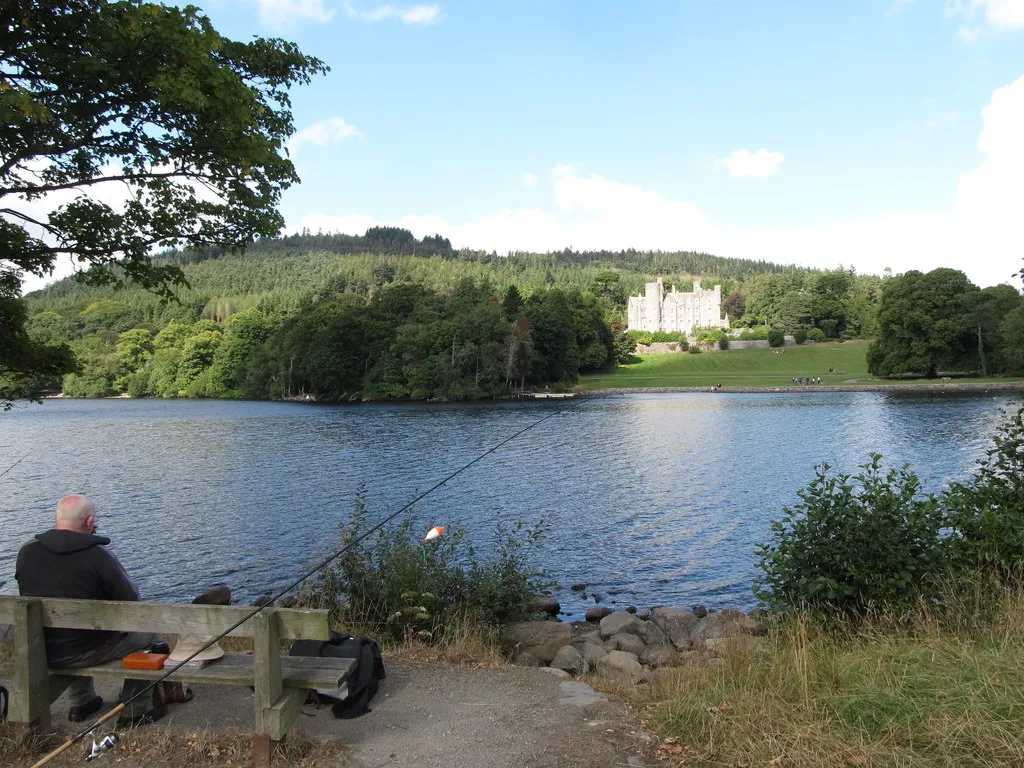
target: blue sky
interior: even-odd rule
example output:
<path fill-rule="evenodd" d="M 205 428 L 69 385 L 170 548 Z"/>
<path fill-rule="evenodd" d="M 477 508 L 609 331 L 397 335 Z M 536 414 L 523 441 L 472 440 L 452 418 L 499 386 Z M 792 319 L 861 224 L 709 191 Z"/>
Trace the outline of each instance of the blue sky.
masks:
<path fill-rule="evenodd" d="M 208 0 L 200 3 L 222 33 L 242 40 L 254 35 L 286 37 L 331 66 L 331 73 L 294 92 L 295 137 L 291 146 L 302 184 L 287 192 L 282 206 L 289 228 L 360 233 L 374 223 L 403 225 L 420 235 L 441 232 L 458 245 L 492 250 L 621 247 L 706 250 L 713 253 L 825 267 L 854 266 L 860 273 L 956 266 L 982 287 L 1007 280 L 1023 263 L 1024 168 L 1024 0 L 851 0 L 847 2 L 494 2 L 382 3 L 378 0 Z"/>

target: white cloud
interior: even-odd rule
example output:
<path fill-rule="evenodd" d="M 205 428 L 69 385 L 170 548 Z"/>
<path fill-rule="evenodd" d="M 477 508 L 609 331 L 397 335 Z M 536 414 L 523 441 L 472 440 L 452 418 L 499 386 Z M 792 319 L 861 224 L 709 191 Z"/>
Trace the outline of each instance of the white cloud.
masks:
<path fill-rule="evenodd" d="M 278 29 L 290 29 L 297 20 L 313 21 L 325 23 L 331 20 L 335 14 L 334 10 L 325 8 L 322 0 L 257 0 L 260 12 L 260 19 L 263 24 Z"/>
<path fill-rule="evenodd" d="M 784 155 L 779 152 L 771 152 L 763 147 L 752 153 L 745 149 L 734 150 L 729 157 L 725 158 L 722 162 L 729 170 L 731 177 L 736 178 L 747 177 L 762 178 L 770 176 L 776 173 L 784 159 Z"/>
<path fill-rule="evenodd" d="M 694 203 L 670 199 L 654 190 L 575 171 L 568 164 L 555 167 L 551 176 L 551 208 L 503 209 L 473 221 L 454 223 L 434 215 L 412 216 L 385 222 L 364 214 L 336 216 L 321 213 L 304 217 L 291 231 L 304 227 L 360 234 L 377 223 L 407 227 L 418 236 L 440 233 L 450 238 L 456 247 L 471 247 L 504 253 L 515 250 L 552 251 L 570 247 L 578 249 L 626 249 L 701 250 L 721 255 L 831 268 L 839 264 L 854 265 L 857 271 L 880 274 L 887 266 L 897 273 L 913 269 L 927 271 L 943 265 L 963 270 L 980 287 L 1007 281 L 1019 288 L 1021 281 L 1010 276 L 1022 266 L 1020 244 L 1024 238 L 1024 141 L 1024 81 L 1024 77 L 995 91 L 983 114 L 983 128 L 977 145 L 984 158 L 977 168 L 950 182 L 949 190 L 954 202 L 944 209 L 911 214 L 896 212 L 886 216 L 837 220 L 811 227 L 745 229 L 741 220 L 712 221 Z"/>
<path fill-rule="evenodd" d="M 288 142 L 288 151 L 293 158 L 304 144 L 311 144 L 317 146 L 324 146 L 330 143 L 336 143 L 350 137 L 359 137 L 363 135 L 356 126 L 348 123 L 341 117 L 331 117 L 312 124 L 294 134 Z"/>
<path fill-rule="evenodd" d="M 962 41 L 968 44 L 972 44 L 978 40 L 982 32 L 982 27 L 972 27 L 964 25 L 958 28 L 957 35 Z"/>
<path fill-rule="evenodd" d="M 537 175 L 528 172 L 523 175 L 523 182 L 525 186 L 530 187 L 535 187 L 539 180 Z"/>
<path fill-rule="evenodd" d="M 440 5 L 427 5 L 399 6 L 388 4 L 378 6 L 369 10 L 361 11 L 354 8 L 347 0 L 344 4 L 345 13 L 348 17 L 369 22 L 377 22 L 387 20 L 397 19 L 407 25 L 428 25 L 438 22 L 442 16 Z"/>
<path fill-rule="evenodd" d="M 933 129 L 940 125 L 957 121 L 959 116 L 957 111 L 953 110 L 950 110 L 939 115 L 937 118 L 929 120 L 925 122 L 925 127 L 929 129 Z"/>
<path fill-rule="evenodd" d="M 945 17 L 950 18 L 959 18 L 968 22 L 959 28 L 958 35 L 968 44 L 976 41 L 981 32 L 981 28 L 972 24 L 980 11 L 987 23 L 997 31 L 1024 30 L 1024 0 L 945 0 Z"/>

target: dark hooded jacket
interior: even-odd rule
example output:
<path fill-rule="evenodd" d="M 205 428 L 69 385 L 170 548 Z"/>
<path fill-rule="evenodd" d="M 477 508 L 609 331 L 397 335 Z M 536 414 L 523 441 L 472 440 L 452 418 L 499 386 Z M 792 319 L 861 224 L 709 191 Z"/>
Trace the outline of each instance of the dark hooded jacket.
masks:
<path fill-rule="evenodd" d="M 139 600 L 139 593 L 116 557 L 104 547 L 111 542 L 107 537 L 64 530 L 53 529 L 37 535 L 22 547 L 17 558 L 16 577 L 21 595 L 26 596 L 133 601 Z M 122 633 L 105 631 L 49 628 L 45 630 L 47 657 L 51 665 L 86 654 L 120 637 Z"/>

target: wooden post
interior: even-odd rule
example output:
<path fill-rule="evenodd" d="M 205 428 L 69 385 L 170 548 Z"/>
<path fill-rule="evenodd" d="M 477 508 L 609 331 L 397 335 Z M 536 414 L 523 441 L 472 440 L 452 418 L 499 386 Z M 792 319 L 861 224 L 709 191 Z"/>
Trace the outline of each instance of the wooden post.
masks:
<path fill-rule="evenodd" d="M 255 615 L 251 620 L 253 627 L 255 707 L 256 725 L 253 741 L 253 762 L 260 768 L 269 768 L 273 751 L 277 743 L 276 734 L 272 733 L 273 707 L 282 696 L 283 690 L 280 661 L 280 630 L 276 613 L 273 609 L 268 609 Z"/>
<path fill-rule="evenodd" d="M 10 701 L 9 720 L 13 723 L 20 723 L 46 733 L 50 728 L 50 690 L 42 618 L 42 602 L 38 599 L 18 598 L 14 604 L 15 654 L 14 695 Z"/>

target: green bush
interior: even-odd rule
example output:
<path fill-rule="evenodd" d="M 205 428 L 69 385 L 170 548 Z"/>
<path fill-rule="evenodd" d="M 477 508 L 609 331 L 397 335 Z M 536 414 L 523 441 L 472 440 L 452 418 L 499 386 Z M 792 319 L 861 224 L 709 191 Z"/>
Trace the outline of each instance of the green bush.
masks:
<path fill-rule="evenodd" d="M 785 342 L 785 337 L 784 333 L 781 329 L 773 328 L 768 332 L 768 336 L 767 338 L 771 347 L 782 347 Z"/>
<path fill-rule="evenodd" d="M 741 341 L 754 340 L 768 340 L 770 328 L 767 324 L 750 328 L 746 328 L 742 330 L 739 337 Z"/>
<path fill-rule="evenodd" d="M 797 329 L 794 333 L 794 339 L 796 344 L 801 345 L 805 343 L 808 338 L 808 334 L 807 330 L 800 328 L 802 329 Z"/>
<path fill-rule="evenodd" d="M 370 525 L 361 490 L 349 522 L 340 533 L 339 548 L 345 551 L 332 566 L 327 567 L 301 592 L 301 604 L 330 609 L 333 622 L 383 638 L 400 640 L 411 634 L 425 641 L 440 639 L 449 625 L 463 625 L 467 620 L 494 629 L 504 624 L 532 617 L 534 596 L 548 587 L 527 564 L 527 555 L 543 534 L 543 524 L 530 528 L 520 524 L 499 532 L 499 544 L 490 558 L 481 559 L 466 539 L 465 530 L 447 530 L 442 537 L 421 545 L 418 524 L 409 517 L 396 527 L 384 528 L 365 540 L 359 537 Z"/>
<path fill-rule="evenodd" d="M 729 338 L 723 334 L 718 340 L 719 349 L 723 350 L 727 350 L 729 347 Z"/>
<path fill-rule="evenodd" d="M 831 474 L 827 463 L 817 467 L 814 481 L 797 493 L 802 501 L 792 508 L 785 508 L 782 520 L 772 522 L 772 542 L 757 549 L 763 573 L 753 591 L 771 609 L 782 612 L 809 609 L 816 614 L 858 616 L 885 609 L 898 609 L 910 605 L 949 576 L 948 558 L 949 538 L 943 536 L 944 516 L 935 497 L 921 493 L 920 479 L 906 467 L 883 474 L 880 468 L 881 456 L 874 453 L 858 475 Z"/>
<path fill-rule="evenodd" d="M 696 345 L 687 347 L 687 353 L 696 355 L 701 353 L 700 347 Z"/>
<path fill-rule="evenodd" d="M 809 330 L 807 334 L 807 338 L 812 341 L 818 343 L 824 342 L 826 339 L 824 332 L 820 328 L 814 327 Z"/>
<path fill-rule="evenodd" d="M 956 533 L 952 538 L 959 561 L 965 566 L 995 575 L 1000 579 L 1017 579 L 1024 575 L 1024 429 L 1024 407 L 999 428 L 994 438 L 994 444 L 967 483 L 953 483 L 943 496 L 950 527 Z"/>

